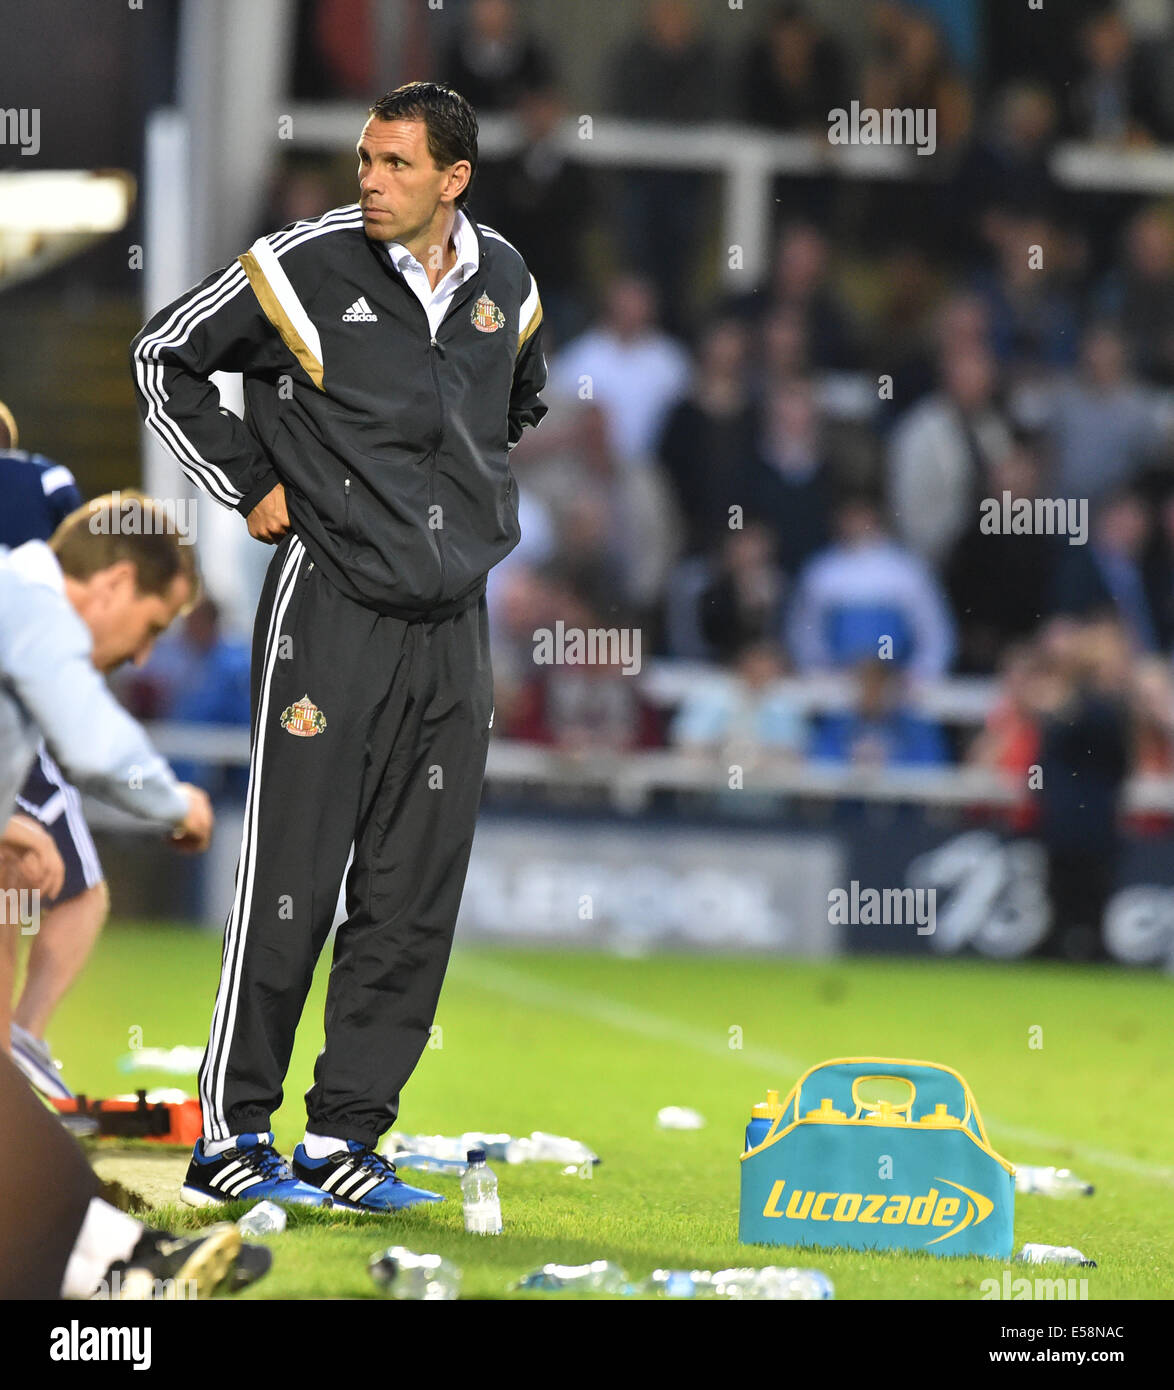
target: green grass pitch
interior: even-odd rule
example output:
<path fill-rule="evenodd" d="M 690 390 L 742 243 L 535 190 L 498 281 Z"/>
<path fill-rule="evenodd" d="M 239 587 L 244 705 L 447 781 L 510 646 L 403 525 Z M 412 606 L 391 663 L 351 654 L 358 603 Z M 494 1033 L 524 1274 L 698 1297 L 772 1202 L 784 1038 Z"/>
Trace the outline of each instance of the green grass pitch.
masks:
<path fill-rule="evenodd" d="M 954 1066 L 969 1080 L 996 1148 L 1013 1162 L 1065 1164 L 1097 1184 L 1095 1197 L 1065 1201 L 1023 1195 L 1016 1202 L 1015 1240 L 1076 1246 L 1099 1263 L 1096 1270 L 1036 1270 L 1036 1274 L 1088 1276 L 1090 1298 L 1170 1298 L 1174 1290 L 1168 1255 L 1174 1244 L 1174 981 L 1160 974 L 1049 965 L 857 958 L 824 963 L 682 955 L 624 959 L 596 954 L 479 948 L 457 950 L 436 1019 L 442 1029 L 403 1095 L 399 1125 L 408 1132 L 549 1131 L 583 1139 L 604 1159 L 590 1179 L 563 1174 L 558 1165 L 497 1165 L 505 1231 L 495 1239 L 464 1234 L 457 1180 L 430 1174 L 417 1179 L 447 1196 L 446 1203 L 388 1218 L 296 1212 L 275 1246 L 273 1273 L 244 1296 L 264 1298 L 373 1297 L 365 1261 L 389 1243 L 439 1252 L 463 1267 L 463 1295 L 502 1298 L 519 1275 L 543 1263 L 612 1258 L 638 1279 L 657 1267 L 717 1268 L 738 1264 L 808 1264 L 826 1270 L 840 1299 L 980 1299 L 980 1282 L 1007 1267 L 978 1259 L 747 1247 L 737 1243 L 738 1155 L 750 1106 L 771 1086 L 787 1091 L 803 1067 L 832 1057 L 856 1054 L 920 1057 Z M 63 1006 L 49 1035 L 73 1087 L 104 1096 L 146 1085 L 179 1085 L 194 1094 L 195 1079 L 118 1071 L 133 1036 L 144 1046 L 203 1045 L 218 971 L 220 942 L 214 935 L 162 926 L 116 924 L 108 928 L 87 971 Z M 302 1099 L 320 1043 L 326 962 L 322 963 L 304 1016 L 274 1133 L 287 1155 L 305 1127 Z M 655 1112 L 668 1103 L 696 1107 L 709 1121 L 700 1132 L 660 1131 Z M 157 1223 L 189 1229 L 209 1217 L 178 1204 L 159 1208 Z M 1028 1047 L 1033 1027 L 1042 1029 L 1042 1049 Z"/>

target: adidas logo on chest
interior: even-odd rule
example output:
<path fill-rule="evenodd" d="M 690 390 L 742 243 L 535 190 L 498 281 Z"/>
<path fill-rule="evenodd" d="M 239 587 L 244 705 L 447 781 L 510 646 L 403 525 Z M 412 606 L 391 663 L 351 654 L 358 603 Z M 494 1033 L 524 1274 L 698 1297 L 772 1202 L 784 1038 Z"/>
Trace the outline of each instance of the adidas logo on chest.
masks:
<path fill-rule="evenodd" d="M 360 296 L 342 315 L 342 322 L 378 322 L 377 316 L 371 309 L 364 296 Z"/>

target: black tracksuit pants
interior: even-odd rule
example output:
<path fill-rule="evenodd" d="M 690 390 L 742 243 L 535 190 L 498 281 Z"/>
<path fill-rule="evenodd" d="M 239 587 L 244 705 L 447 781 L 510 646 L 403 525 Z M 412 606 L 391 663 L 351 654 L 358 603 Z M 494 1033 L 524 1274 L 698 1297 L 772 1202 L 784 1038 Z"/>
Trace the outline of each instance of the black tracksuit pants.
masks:
<path fill-rule="evenodd" d="M 346 887 L 347 917 L 336 933 L 325 1013 L 325 1041 L 306 1100 L 309 1131 L 373 1145 L 397 1117 L 400 1093 L 427 1043 L 448 961 L 477 815 L 494 702 L 485 598 L 448 616 L 413 622 L 381 614 L 348 599 L 328 582 L 292 533 L 280 545 L 269 567 L 257 613 L 252 654 L 252 751 L 242 844 L 209 1043 L 199 1077 L 206 1138 L 266 1131 L 279 1104 L 295 1034 L 317 959 L 329 933 L 348 856 L 354 850 Z"/>

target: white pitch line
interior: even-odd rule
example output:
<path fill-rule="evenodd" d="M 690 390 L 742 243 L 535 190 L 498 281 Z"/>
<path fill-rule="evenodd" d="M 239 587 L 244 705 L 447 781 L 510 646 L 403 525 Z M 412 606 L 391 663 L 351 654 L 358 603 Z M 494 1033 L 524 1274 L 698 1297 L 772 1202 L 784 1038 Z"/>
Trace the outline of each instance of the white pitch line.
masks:
<path fill-rule="evenodd" d="M 577 1013 L 615 1028 L 659 1041 L 675 1043 L 714 1057 L 731 1058 L 760 1069 L 797 1077 L 811 1065 L 771 1049 L 757 1047 L 729 1048 L 727 1041 L 707 1031 L 613 1000 L 595 992 L 553 984 L 511 967 L 479 958 L 474 962 L 458 954 L 452 960 L 449 973 L 463 983 L 476 985 L 533 1006 Z M 1088 1162 L 1161 1183 L 1174 1185 L 1174 1167 L 1148 1163 L 1130 1156 L 1008 1124 L 996 1118 L 983 1115 L 988 1131 L 995 1131 L 1016 1143 L 1066 1151 Z"/>
<path fill-rule="evenodd" d="M 800 1073 L 806 1068 L 794 1058 L 768 1049 L 749 1047 L 730 1049 L 727 1041 L 706 1030 L 697 1028 L 614 1001 L 598 993 L 552 984 L 506 966 L 480 959 L 466 966 L 462 957 L 454 956 L 452 965 L 463 982 L 475 984 L 514 997 L 534 1006 L 571 1011 L 617 1028 L 661 1041 L 677 1043 L 714 1056 L 726 1058 L 733 1054 L 753 1065 L 767 1070 Z"/>

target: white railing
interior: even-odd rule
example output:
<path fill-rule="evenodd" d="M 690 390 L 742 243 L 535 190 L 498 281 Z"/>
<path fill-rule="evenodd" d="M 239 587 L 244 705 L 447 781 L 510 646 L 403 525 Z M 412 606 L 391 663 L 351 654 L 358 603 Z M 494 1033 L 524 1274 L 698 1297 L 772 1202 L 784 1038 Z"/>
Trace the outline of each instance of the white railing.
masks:
<path fill-rule="evenodd" d="M 964 766 L 933 768 L 864 768 L 806 760 L 794 761 L 767 754 L 705 755 L 673 749 L 615 753 L 593 750 L 583 757 L 541 745 L 497 738 L 490 745 L 485 779 L 492 788 L 576 790 L 606 797 L 617 810 L 632 814 L 645 807 L 656 793 L 668 791 L 705 794 L 731 802 L 740 794 L 728 791 L 729 762 L 738 761 L 743 767 L 743 787 L 756 794 L 812 801 L 858 800 L 881 804 L 910 803 L 934 808 L 1009 807 L 1018 803 L 1023 789 L 989 770 Z M 243 728 L 159 722 L 148 726 L 156 747 L 172 761 L 183 760 L 223 766 L 248 766 L 249 732 Z M 1123 805 L 1129 812 L 1174 813 L 1174 778 L 1139 776 L 1127 783 Z M 96 824 L 130 830 L 142 827 L 129 816 L 86 800 Z"/>
<path fill-rule="evenodd" d="M 917 156 L 912 147 L 836 144 L 814 134 L 769 132 L 741 123 L 710 123 L 687 126 L 572 113 L 561 124 L 557 137 L 569 156 L 584 163 L 612 167 L 692 169 L 722 175 L 722 275 L 732 288 L 763 277 L 769 265 L 773 214 L 772 181 L 777 175 L 896 181 L 934 178 L 936 160 Z M 1089 144 L 1066 143 L 1055 146 L 1050 159 L 1051 172 L 1060 185 L 1077 191 L 1167 194 L 1174 191 L 1174 149 L 1128 150 Z M 337 152 L 353 148 L 366 116 L 364 107 L 342 103 L 296 104 L 291 113 L 291 135 L 294 145 Z M 524 138 L 518 122 L 510 116 L 486 116 L 480 120 L 479 152 L 486 159 L 506 157 L 521 147 Z M 732 247 L 739 247 L 740 257 L 730 258 Z"/>

